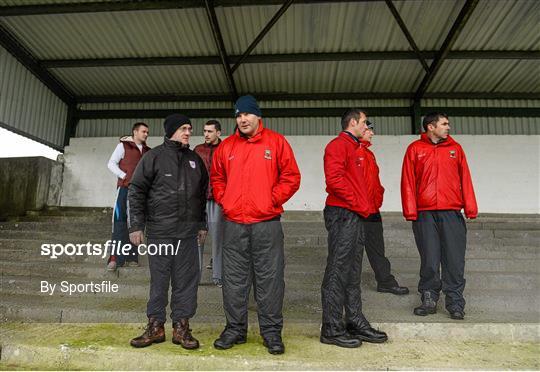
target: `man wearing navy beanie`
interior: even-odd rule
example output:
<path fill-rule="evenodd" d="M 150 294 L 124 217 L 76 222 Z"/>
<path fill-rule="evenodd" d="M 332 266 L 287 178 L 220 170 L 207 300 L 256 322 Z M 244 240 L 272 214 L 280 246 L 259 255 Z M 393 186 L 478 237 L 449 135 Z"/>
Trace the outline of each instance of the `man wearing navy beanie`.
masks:
<path fill-rule="evenodd" d="M 264 127 L 261 117 L 262 113 L 254 97 L 248 94 L 239 98 L 235 104 L 236 132 L 222 142 L 215 152 L 210 173 L 214 199 L 222 208 L 225 216 L 223 242 L 223 257 L 222 276 L 224 309 L 227 323 L 224 330 L 214 344 L 216 349 L 227 349 L 246 341 L 248 322 L 248 302 L 250 287 L 254 286 L 260 331 L 264 344 L 270 354 L 282 354 L 285 350 L 281 335 L 283 324 L 282 312 L 284 292 L 284 240 L 280 217 L 283 212 L 283 205 L 298 190 L 300 183 L 300 173 L 292 150 L 284 136 Z"/>
<path fill-rule="evenodd" d="M 197 241 L 206 236 L 206 196 L 208 184 L 208 173 L 202 160 L 196 153 L 189 149 L 189 141 L 192 131 L 192 123 L 186 115 L 172 114 L 164 120 L 165 142 L 146 153 L 136 167 L 128 192 L 128 208 L 130 239 L 137 246 L 142 243 L 146 231 L 150 274 L 150 297 L 147 304 L 148 325 L 142 335 L 131 340 L 132 347 L 143 347 L 165 341 L 166 306 L 168 302 L 169 282 L 172 286 L 170 303 L 173 326 L 172 342 L 186 349 L 197 349 L 200 343 L 192 336 L 189 321 L 195 314 L 197 306 L 197 292 L 200 274 Z M 167 250 L 151 253 L 150 246 Z"/>

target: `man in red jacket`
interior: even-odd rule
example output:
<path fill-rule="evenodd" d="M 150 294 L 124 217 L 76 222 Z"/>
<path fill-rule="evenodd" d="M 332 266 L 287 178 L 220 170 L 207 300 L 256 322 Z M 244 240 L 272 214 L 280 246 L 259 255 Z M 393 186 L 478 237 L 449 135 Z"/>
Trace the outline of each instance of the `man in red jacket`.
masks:
<path fill-rule="evenodd" d="M 131 245 L 131 254 L 126 256 L 122 255 L 110 255 L 107 268 L 110 271 L 114 271 L 125 264 L 128 266 L 138 266 L 138 256 L 137 249 L 130 243 L 128 227 L 127 204 L 128 187 L 135 169 L 138 163 L 144 154 L 151 149 L 145 144 L 149 131 L 147 123 L 137 122 L 132 126 L 132 136 L 125 136 L 120 138 L 120 142 L 116 147 L 108 162 L 108 168 L 117 178 L 117 194 L 113 214 L 113 230 L 112 239 L 118 242 L 121 242 L 121 246 L 127 245 Z"/>
<path fill-rule="evenodd" d="M 209 232 L 212 239 L 212 257 L 208 268 L 213 269 L 212 278 L 215 285 L 222 288 L 222 251 L 223 229 L 223 214 L 220 206 L 214 200 L 211 185 L 209 185 L 207 195 L 206 212 Z M 210 174 L 213 156 L 221 141 L 221 123 L 216 120 L 208 120 L 204 126 L 204 138 L 205 142 L 196 146 L 193 150 L 202 158 L 208 172 Z M 202 274 L 203 262 L 203 252 L 205 241 L 199 242 L 199 253 L 200 269 Z"/>
<path fill-rule="evenodd" d="M 382 206 L 384 190 L 379 177 L 379 170 L 374 153 L 369 148 L 372 144 L 371 142 L 374 135 L 374 124 L 368 121 L 367 124 L 367 129 L 364 133 L 361 140 L 362 148 L 365 152 L 365 178 L 369 197 L 372 202 L 372 207 L 364 225 L 365 229 L 365 250 L 370 264 L 374 272 L 377 283 L 377 292 L 390 293 L 397 295 L 404 295 L 409 293 L 408 288 L 400 286 L 391 272 L 391 265 L 385 254 L 382 219 L 379 208 Z"/>
<path fill-rule="evenodd" d="M 270 354 L 282 354 L 284 350 L 281 334 L 283 323 L 282 311 L 284 292 L 284 239 L 280 218 L 283 211 L 282 205 L 298 190 L 300 183 L 300 173 L 292 150 L 284 136 L 264 127 L 261 117 L 262 113 L 255 99 L 250 95 L 240 97 L 235 104 L 237 131 L 221 143 L 214 155 L 211 171 L 211 181 L 215 201 L 222 207 L 225 217 L 223 247 L 223 302 L 227 323 L 224 330 L 214 344 L 216 349 L 228 349 L 237 344 L 246 342 L 249 291 L 253 283 L 257 305 L 260 332 Z"/>
<path fill-rule="evenodd" d="M 460 145 L 449 136 L 450 126 L 448 116 L 442 113 L 429 113 L 423 119 L 424 132 L 420 139 L 409 145 L 404 158 L 402 171 L 401 188 L 403 214 L 407 221 L 412 221 L 414 235 L 421 259 L 420 276 L 418 290 L 421 294 L 422 304 L 414 309 L 414 314 L 421 316 L 435 313 L 441 288 L 445 295 L 445 306 L 452 319 L 463 319 L 465 302 L 463 292 L 465 284 L 464 273 L 466 242 L 466 224 L 461 212 L 463 208 L 467 218 L 472 219 L 477 217 L 478 211 L 471 177 L 464 151 Z"/>
<path fill-rule="evenodd" d="M 322 343 L 351 348 L 360 346 L 363 341 L 379 343 L 387 341 L 387 334 L 373 329 L 363 314 L 360 287 L 364 238 L 364 222 L 373 210 L 372 201 L 369 196 L 368 187 L 365 176 L 366 154 L 360 140 L 367 128 L 367 118 L 364 111 L 357 109 L 350 109 L 343 114 L 341 122 L 343 131 L 326 146 L 324 157 L 324 169 L 328 194 L 324 211 L 325 225 L 328 231 L 328 253 L 327 264 L 322 285 L 322 326 L 320 339 Z"/>

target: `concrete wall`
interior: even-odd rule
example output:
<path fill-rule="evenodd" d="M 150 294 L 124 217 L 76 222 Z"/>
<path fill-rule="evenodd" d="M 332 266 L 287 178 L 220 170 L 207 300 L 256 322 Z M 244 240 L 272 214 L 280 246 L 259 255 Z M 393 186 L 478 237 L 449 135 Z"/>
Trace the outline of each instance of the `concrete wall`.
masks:
<path fill-rule="evenodd" d="M 25 157 L 21 158 L 0 158 L 0 217 L 21 215 L 30 210 L 39 210 L 46 206 L 55 206 L 59 205 L 60 199 L 60 189 L 62 185 L 62 163 L 42 157 Z"/>
<path fill-rule="evenodd" d="M 473 178 L 478 202 L 481 213 L 540 213 L 539 197 L 540 147 L 540 136 L 478 136 L 465 135 L 454 137 L 465 149 Z M 62 206 L 113 206 L 115 190 L 115 178 L 108 170 L 106 166 L 109 157 L 117 143 L 117 138 L 72 138 L 70 146 L 66 148 Z M 324 182 L 322 158 L 325 145 L 334 137 L 326 136 L 287 136 L 293 148 L 302 174 L 302 183 L 300 191 L 284 206 L 289 210 L 322 210 L 326 196 Z M 374 139 L 373 151 L 376 153 L 381 171 L 381 178 L 386 190 L 383 211 L 401 211 L 400 194 L 400 181 L 402 158 L 408 144 L 418 137 L 415 136 L 379 136 Z M 162 138 L 152 136 L 149 140 L 150 147 L 161 143 Z M 202 137 L 193 137 L 192 144 L 202 143 Z"/>

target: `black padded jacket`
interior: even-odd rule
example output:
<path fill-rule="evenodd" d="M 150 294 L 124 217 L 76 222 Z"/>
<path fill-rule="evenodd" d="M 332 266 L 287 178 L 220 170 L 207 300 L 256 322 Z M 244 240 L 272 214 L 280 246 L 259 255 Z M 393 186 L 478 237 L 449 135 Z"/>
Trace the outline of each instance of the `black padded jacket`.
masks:
<path fill-rule="evenodd" d="M 128 198 L 128 223 L 130 232 L 146 230 L 147 237 L 155 239 L 170 238 L 184 238 L 191 237 L 197 234 L 198 230 L 206 230 L 206 196 L 208 184 L 208 174 L 202 159 L 186 145 L 171 140 L 165 137 L 163 144 L 156 147 L 146 153 L 138 164 L 129 185 Z"/>

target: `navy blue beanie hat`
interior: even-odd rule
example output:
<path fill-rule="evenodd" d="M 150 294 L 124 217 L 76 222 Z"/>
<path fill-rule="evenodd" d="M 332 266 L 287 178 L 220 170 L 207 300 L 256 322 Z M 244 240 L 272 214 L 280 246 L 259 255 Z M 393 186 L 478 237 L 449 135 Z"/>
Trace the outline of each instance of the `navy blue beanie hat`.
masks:
<path fill-rule="evenodd" d="M 172 114 L 168 116 L 167 116 L 164 122 L 164 128 L 166 137 L 169 138 L 175 133 L 178 128 L 185 124 L 190 124 L 188 125 L 192 126 L 192 124 L 190 120 L 187 116 L 180 114 Z"/>
<path fill-rule="evenodd" d="M 238 98 L 235 104 L 235 117 L 242 113 L 249 113 L 261 117 L 262 113 L 258 105 L 256 100 L 253 96 L 249 95 L 245 95 Z"/>

